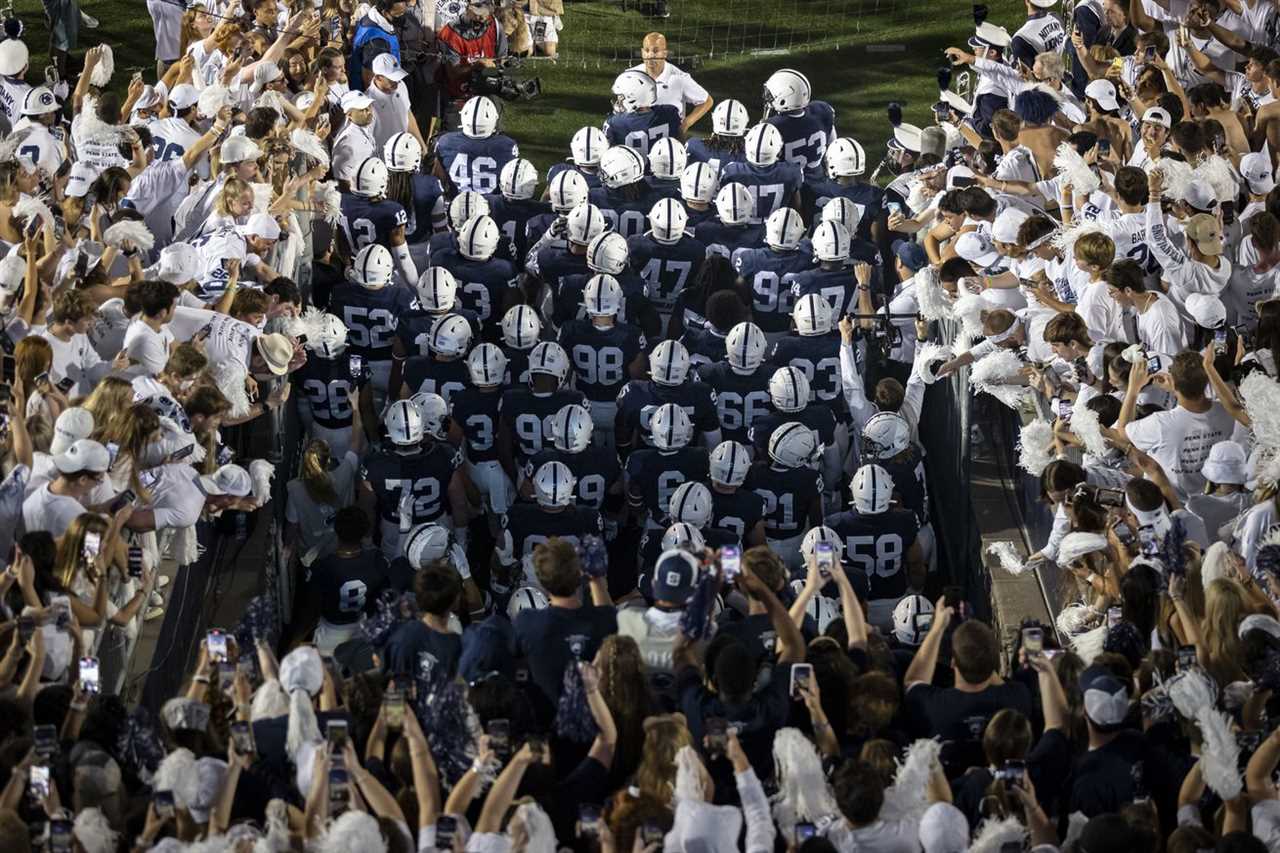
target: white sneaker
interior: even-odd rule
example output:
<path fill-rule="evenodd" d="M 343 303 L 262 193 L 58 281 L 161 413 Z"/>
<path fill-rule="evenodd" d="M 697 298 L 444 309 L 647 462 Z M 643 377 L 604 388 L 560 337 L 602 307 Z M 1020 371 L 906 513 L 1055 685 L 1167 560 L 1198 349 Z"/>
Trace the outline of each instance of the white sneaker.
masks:
<path fill-rule="evenodd" d="M 164 607 L 149 607 L 144 616 L 144 621 L 149 622 L 164 616 L 165 611 Z"/>
<path fill-rule="evenodd" d="M 87 29 L 96 29 L 99 25 L 99 20 L 81 10 L 80 15 L 81 22 Z"/>
<path fill-rule="evenodd" d="M 150 596 L 149 600 L 149 604 L 154 607 L 163 607 L 165 600 L 163 595 L 157 591 L 153 591 Z"/>
<path fill-rule="evenodd" d="M 161 575 L 156 580 L 154 587 L 154 589 L 158 590 L 166 588 L 171 583 L 172 579 L 170 576 Z"/>

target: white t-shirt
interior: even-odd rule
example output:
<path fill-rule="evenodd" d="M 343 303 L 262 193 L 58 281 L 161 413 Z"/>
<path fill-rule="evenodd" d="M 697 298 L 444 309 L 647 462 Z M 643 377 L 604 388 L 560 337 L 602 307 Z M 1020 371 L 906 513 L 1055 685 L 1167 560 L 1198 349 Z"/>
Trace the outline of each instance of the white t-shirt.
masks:
<path fill-rule="evenodd" d="M 1162 467 L 1173 484 L 1185 495 L 1203 493 L 1205 482 L 1201 468 L 1213 445 L 1231 437 L 1235 421 L 1221 405 L 1215 401 L 1206 413 L 1194 413 L 1180 406 L 1167 411 L 1158 412 L 1128 424 L 1125 428 L 1126 435 L 1136 447 L 1153 457 Z"/>
<path fill-rule="evenodd" d="M 152 136 L 152 145 L 156 161 L 167 162 L 176 159 L 181 159 L 186 152 L 195 146 L 202 134 L 191 126 L 186 120 L 176 117 L 154 119 L 148 126 Z M 196 171 L 206 180 L 209 176 L 209 159 L 207 153 L 196 163 Z"/>
<path fill-rule="evenodd" d="M 220 313 L 203 309 L 178 307 L 170 325 L 177 340 L 184 341 L 189 340 L 206 325 L 212 326 L 210 334 L 205 343 L 205 352 L 210 364 L 222 365 L 228 362 L 238 363 L 247 373 L 251 354 L 252 341 L 261 334 L 261 330 L 252 325 Z"/>
<path fill-rule="evenodd" d="M 75 498 L 53 494 L 49 489 L 51 484 L 46 483 L 29 495 L 23 504 L 23 515 L 24 527 L 27 532 L 40 531 L 47 531 L 56 538 L 62 536 L 73 520 L 87 511 Z"/>
<path fill-rule="evenodd" d="M 1095 281 L 1080 289 L 1078 293 L 1078 300 L 1075 311 L 1084 321 L 1091 337 L 1096 342 L 1127 341 L 1122 319 L 1123 312 L 1120 306 L 1110 295 L 1105 282 Z"/>
<path fill-rule="evenodd" d="M 155 530 L 190 527 L 198 521 L 205 502 L 205 495 L 197 484 L 198 474 L 193 467 L 185 463 L 172 463 L 153 468 L 149 470 L 157 479 L 148 491 L 152 493 Z"/>
<path fill-rule="evenodd" d="M 695 106 L 706 102 L 709 97 L 707 90 L 697 83 L 691 75 L 669 62 L 665 62 L 663 71 L 655 79 L 657 94 L 656 104 L 668 104 L 676 107 L 683 119 L 687 106 Z M 642 62 L 631 70 L 645 71 L 645 67 Z"/>
<path fill-rule="evenodd" d="M 1180 316 L 1172 301 L 1157 292 L 1153 292 L 1157 298 L 1146 311 L 1137 314 L 1137 327 L 1139 340 L 1147 351 L 1171 357 L 1183 351 L 1186 347 L 1186 340 Z"/>
<path fill-rule="evenodd" d="M 46 326 L 32 331 L 48 341 L 53 351 L 52 365 L 50 370 L 56 381 L 65 378 L 74 379 L 75 383 L 68 395 L 73 397 L 88 395 L 97 383 L 110 369 L 110 364 L 103 361 L 90 342 L 89 338 L 82 334 L 74 334 L 69 341 L 65 342 L 48 333 Z"/>
<path fill-rule="evenodd" d="M 333 143 L 331 159 L 334 174 L 338 179 L 350 182 L 353 178 L 355 170 L 364 159 L 375 155 L 376 150 L 372 130 L 372 123 L 368 126 L 360 126 L 348 120 Z"/>
<path fill-rule="evenodd" d="M 372 126 L 375 150 L 381 152 L 389 139 L 396 134 L 409 131 L 410 101 L 407 87 L 402 80 L 391 94 L 383 93 L 374 83 L 368 86 L 364 93 L 373 101 L 372 108 L 374 117 Z"/>
<path fill-rule="evenodd" d="M 140 319 L 134 319 L 125 332 L 124 347 L 132 363 L 139 365 L 147 375 L 154 376 L 162 372 L 169 358 L 169 348 L 175 339 L 167 327 L 162 327 L 158 333 Z"/>

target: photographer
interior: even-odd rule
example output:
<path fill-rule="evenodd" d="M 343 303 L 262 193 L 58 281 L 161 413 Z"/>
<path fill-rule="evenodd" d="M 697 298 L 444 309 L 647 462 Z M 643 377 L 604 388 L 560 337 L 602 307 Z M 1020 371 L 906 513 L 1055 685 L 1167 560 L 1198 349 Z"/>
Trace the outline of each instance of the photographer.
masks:
<path fill-rule="evenodd" d="M 448 112 L 451 116 L 456 111 L 458 102 L 467 96 L 471 79 L 480 67 L 493 68 L 497 60 L 507 55 L 508 49 L 507 37 L 494 17 L 492 0 L 469 0 L 466 9 L 457 20 L 441 28 L 437 35 L 447 88 Z"/>

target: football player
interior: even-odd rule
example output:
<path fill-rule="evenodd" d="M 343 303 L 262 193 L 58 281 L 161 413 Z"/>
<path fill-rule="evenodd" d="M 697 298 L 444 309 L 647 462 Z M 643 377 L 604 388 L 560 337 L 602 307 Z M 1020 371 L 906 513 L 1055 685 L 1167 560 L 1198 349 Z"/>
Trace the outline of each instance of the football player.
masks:
<path fill-rule="evenodd" d="M 467 386 L 470 375 L 465 358 L 470 348 L 472 338 L 470 326 L 462 316 L 448 315 L 436 320 L 428 336 L 428 355 L 410 357 L 405 363 L 403 384 L 392 392 L 392 396 L 409 397 L 422 393 L 438 394 L 451 406 L 454 395 Z"/>
<path fill-rule="evenodd" d="M 528 248 L 522 263 L 527 266 L 529 257 L 535 254 L 535 247 L 541 250 L 544 236 L 555 223 L 559 223 L 556 233 L 549 239 L 562 248 L 567 248 L 565 229 L 567 215 L 576 206 L 588 200 L 589 191 L 587 183 L 577 171 L 563 170 L 550 179 L 546 195 L 551 211 L 532 216 L 526 222 L 525 244 Z"/>
<path fill-rule="evenodd" d="M 753 321 L 765 332 L 770 343 L 774 343 L 789 331 L 792 302 L 790 288 L 781 286 L 782 279 L 788 274 L 805 270 L 811 265 L 811 257 L 797 250 L 804 231 L 804 224 L 799 214 L 791 208 L 782 208 L 771 215 L 765 224 L 765 246 L 761 248 L 740 248 L 733 252 L 732 263 L 737 274 L 739 286 L 748 286 L 753 293 L 752 308 Z"/>
<path fill-rule="evenodd" d="M 806 177 L 819 177 L 825 150 L 836 139 L 833 108 L 827 102 L 811 100 L 811 88 L 805 75 L 791 69 L 781 69 L 770 76 L 764 86 L 764 120 L 779 130 L 784 159 L 797 165 L 805 171 Z"/>
<path fill-rule="evenodd" d="M 841 384 L 840 361 L 841 340 L 839 332 L 834 329 L 834 315 L 826 298 L 820 294 L 809 294 L 798 299 L 792 312 L 792 319 L 796 334 L 778 338 L 770 354 L 770 362 L 778 366 L 790 366 L 798 368 L 809 382 L 810 390 L 815 401 L 833 412 L 837 423 L 836 438 L 841 458 L 845 456 L 849 442 L 848 425 L 849 415 Z"/>
<path fill-rule="evenodd" d="M 603 156 L 600 170 L 603 187 L 589 191 L 589 200 L 600 209 L 612 230 L 628 238 L 644 233 L 646 214 L 652 205 L 654 196 L 644 179 L 646 164 L 643 154 L 638 150 L 625 146 L 616 146 L 608 150 Z"/>
<path fill-rule="evenodd" d="M 533 548 L 554 537 L 566 540 L 578 546 L 587 535 L 601 536 L 603 525 L 599 511 L 575 505 L 575 480 L 568 467 L 561 462 L 551 461 L 542 465 L 532 476 L 534 502 L 519 501 L 512 505 L 501 521 L 502 530 L 495 552 L 495 561 L 500 569 L 499 581 L 536 583 L 533 567 Z"/>
<path fill-rule="evenodd" d="M 500 171 L 509 162 L 519 157 L 518 146 L 512 138 L 499 132 L 500 113 L 497 104 L 487 96 L 480 95 L 469 98 L 460 109 L 460 130 L 447 132 L 439 136 L 436 143 L 435 175 L 443 182 L 447 181 L 458 192 L 471 190 L 482 194 L 497 191 Z"/>
<path fill-rule="evenodd" d="M 569 360 L 563 348 L 555 342 L 545 341 L 534 346 L 529 356 L 529 382 L 527 388 L 509 388 L 502 394 L 498 440 L 499 453 L 504 468 L 513 482 L 519 483 L 518 475 L 527 460 L 551 443 L 551 424 L 554 414 L 567 405 L 576 404 L 589 407 L 584 394 L 565 387 L 570 371 Z"/>
<path fill-rule="evenodd" d="M 582 317 L 583 296 L 588 282 L 595 274 L 609 275 L 617 282 L 622 292 L 622 299 L 618 314 L 619 321 L 637 325 L 650 339 L 657 339 L 661 329 L 661 319 L 649 300 L 645 283 L 636 273 L 629 263 L 629 249 L 625 240 L 617 232 L 605 231 L 592 240 L 585 255 L 588 273 L 562 276 L 555 289 L 552 322 L 561 327 L 575 316 Z"/>
<path fill-rule="evenodd" d="M 751 223 L 764 222 L 774 211 L 787 207 L 800 208 L 799 190 L 803 182 L 803 173 L 801 167 L 792 162 L 779 159 L 783 146 L 781 134 L 770 124 L 756 124 L 745 136 L 745 161 L 726 164 L 720 172 L 721 186 L 733 183 L 742 183 L 748 190 L 754 199 L 754 208 L 750 218 Z"/>
<path fill-rule="evenodd" d="M 383 158 L 388 171 L 387 198 L 400 204 L 407 213 L 406 238 L 415 266 L 425 269 L 429 262 L 430 239 L 435 233 L 447 230 L 447 211 L 441 183 L 434 175 L 424 174 L 421 170 L 423 151 L 418 139 L 409 133 L 402 132 L 393 135 L 384 145 Z"/>
<path fill-rule="evenodd" d="M 646 156 L 652 144 L 663 138 L 679 139 L 682 135 L 682 121 L 679 110 L 674 105 L 658 104 L 656 82 L 646 73 L 637 69 L 628 69 L 620 74 L 613 83 L 614 113 L 604 121 L 603 132 L 610 146 L 627 146 Z"/>
<path fill-rule="evenodd" d="M 550 211 L 550 206 L 545 202 L 534 199 L 539 176 L 532 163 L 524 159 L 515 159 L 505 165 L 499 175 L 499 192 L 487 194 L 486 198 L 490 207 L 490 215 L 513 248 L 516 269 L 522 272 L 529 247 L 527 229 L 528 220 L 544 215 Z"/>
<path fill-rule="evenodd" d="M 748 547 L 765 544 L 766 536 L 763 521 L 765 505 L 764 499 L 754 491 L 743 487 L 752 463 L 751 453 L 747 446 L 733 441 L 723 441 L 711 452 L 709 462 L 712 504 L 711 527 L 731 531 Z"/>
<path fill-rule="evenodd" d="M 466 222 L 458 232 L 456 249 L 445 249 L 432 254 L 433 265 L 448 267 L 459 283 L 458 299 L 464 309 L 474 312 L 481 324 L 481 336 L 489 342 L 496 342 L 499 336 L 499 329 L 494 321 L 520 300 L 521 294 L 513 263 L 495 256 L 501 236 L 498 226 L 489 215 L 479 215 Z"/>
<path fill-rule="evenodd" d="M 682 292 L 699 280 L 706 255 L 706 246 L 686 233 L 688 217 L 683 205 L 673 197 L 658 200 L 648 214 L 650 230 L 628 240 L 630 263 L 646 284 L 645 293 L 660 315 L 664 334 L 677 300 Z"/>
<path fill-rule="evenodd" d="M 716 212 L 712 206 L 719 188 L 718 176 L 711 167 L 703 163 L 694 163 L 686 166 L 680 177 L 679 191 L 687 212 L 686 228 L 692 232 L 703 222 L 713 220 Z"/>
<path fill-rule="evenodd" d="M 543 313 L 547 315 L 549 302 L 563 277 L 588 274 L 587 249 L 594 239 L 605 232 L 608 226 L 605 217 L 598 207 L 588 202 L 581 202 L 565 215 L 563 229 L 552 224 L 530 250 L 526 262 L 526 292 L 538 298 L 532 301 L 543 306 Z"/>
<path fill-rule="evenodd" d="M 531 494 L 533 474 L 548 462 L 557 461 L 566 465 L 576 480 L 575 499 L 578 505 L 604 511 L 606 499 L 614 495 L 621 495 L 620 467 L 616 454 L 610 449 L 593 444 L 593 415 L 580 406 L 572 405 L 563 408 L 554 415 L 551 426 L 552 444 L 533 456 L 525 467 L 525 489 Z M 613 510 L 615 515 L 620 504 L 619 500 Z"/>
<path fill-rule="evenodd" d="M 610 144 L 601 129 L 591 126 L 584 126 L 575 132 L 570 142 L 570 158 L 563 162 L 552 164 L 547 173 L 548 187 L 562 172 L 573 172 L 581 176 L 589 190 L 601 187 L 598 171 L 600 160 Z"/>
<path fill-rule="evenodd" d="M 749 220 L 753 208 L 753 200 L 745 186 L 738 184 L 728 184 L 719 188 L 714 200 L 715 214 L 697 224 L 694 229 L 694 237 L 707 246 L 708 257 L 718 255 L 729 260 L 737 249 L 756 248 L 762 244 L 765 232 L 764 224 L 751 224 Z"/>
<path fill-rule="evenodd" d="M 481 343 L 473 349 L 467 359 L 470 383 L 454 395 L 451 412 L 454 420 L 462 430 L 466 443 L 467 469 L 472 482 L 480 494 L 493 521 L 506 512 L 514 497 L 514 485 L 502 467 L 496 439 L 500 421 L 499 413 L 502 392 L 507 380 L 507 360 L 500 349 L 493 344 Z"/>
<path fill-rule="evenodd" d="M 651 148 L 648 155 L 650 175 L 646 180 L 652 197 L 656 199 L 666 198 L 679 199 L 681 192 L 681 177 L 687 163 L 687 155 L 685 147 L 678 139 L 668 138 L 657 141 Z"/>
<path fill-rule="evenodd" d="M 330 299 L 329 311 L 341 318 L 349 331 L 350 353 L 363 357 L 371 378 L 375 410 L 380 411 L 387 396 L 392 369 L 393 343 L 399 316 L 408 311 L 412 303 L 412 293 L 409 288 L 392 283 L 392 261 L 390 252 L 382 245 L 372 244 L 360 250 L 353 262 L 346 282 L 335 287 Z"/>
<path fill-rule="evenodd" d="M 659 344 L 649 355 L 649 379 L 632 380 L 624 386 L 618 397 L 614 431 L 616 444 L 622 456 L 637 446 L 653 447 L 650 421 L 657 409 L 665 403 L 675 403 L 683 408 L 701 434 L 707 448 L 719 444 L 721 437 L 714 392 L 705 384 L 690 376 L 690 359 L 687 350 L 677 341 L 668 340 Z"/>
<path fill-rule="evenodd" d="M 451 272 L 443 267 L 427 267 L 416 285 L 417 297 L 408 311 L 399 316 L 393 343 L 394 358 L 399 361 L 413 355 L 425 356 L 429 354 L 428 340 L 431 329 L 437 320 L 445 316 L 460 316 L 468 321 L 473 339 L 480 335 L 480 321 L 474 313 L 458 306 L 456 298 L 457 283 Z M 399 380 L 393 369 L 392 384 L 397 385 Z"/>
<path fill-rule="evenodd" d="M 775 368 L 764 361 L 767 345 L 764 333 L 753 322 L 742 322 L 733 327 L 725 339 L 726 358 L 698 369 L 698 378 L 711 388 L 715 396 L 722 436 L 729 439 L 749 444 L 749 432 L 755 421 L 767 413 L 770 400 L 769 384 Z"/>
<path fill-rule="evenodd" d="M 667 526 L 662 523 L 667 516 L 672 495 L 681 484 L 705 482 L 709 469 L 709 453 L 705 447 L 690 446 L 694 430 L 693 423 L 682 407 L 674 403 L 666 403 L 655 410 L 650 425 L 653 447 L 634 451 L 627 457 L 625 469 L 625 486 L 628 503 L 635 515 L 643 518 L 646 529 L 661 531 Z"/>
<path fill-rule="evenodd" d="M 785 274 L 781 286 L 789 290 L 792 304 L 801 297 L 812 293 L 821 295 L 827 299 L 834 315 L 841 316 L 858 311 L 858 289 L 863 286 L 870 287 L 873 269 L 869 264 L 859 263 L 856 269 L 856 284 L 849 265 L 850 242 L 848 232 L 837 222 L 821 222 L 814 234 L 812 240 L 813 257 L 819 262 L 817 267 Z"/>
<path fill-rule="evenodd" d="M 545 339 L 541 322 L 535 310 L 529 306 L 521 304 L 510 308 L 504 316 L 501 324 L 502 340 L 500 348 L 507 361 L 507 366 L 504 384 L 523 387 L 529 383 L 529 357 L 532 350 L 540 341 Z"/>
<path fill-rule="evenodd" d="M 863 179 L 866 164 L 865 153 L 861 145 L 853 138 L 842 137 L 835 140 L 828 148 L 824 157 L 827 180 L 823 181 L 812 176 L 808 177 L 802 190 L 806 210 L 813 219 L 832 199 L 846 198 L 858 207 L 859 217 L 857 229 L 849 229 L 857 240 L 872 242 L 878 245 L 883 236 L 885 211 L 883 207 L 884 193 L 882 189 Z"/>
<path fill-rule="evenodd" d="M 406 237 L 407 215 L 404 206 L 386 197 L 389 183 L 389 173 L 383 161 L 375 157 L 370 157 L 359 163 L 353 173 L 350 192 L 342 193 L 341 204 L 342 228 L 353 253 L 375 243 L 387 248 L 394 259 L 402 282 L 411 285 L 419 279 L 416 265 L 409 253 Z"/>
<path fill-rule="evenodd" d="M 776 368 L 768 383 L 772 409 L 754 423 L 750 431 L 750 439 L 758 459 L 765 456 L 773 433 L 787 422 L 800 422 L 813 429 L 824 447 L 822 468 L 824 482 L 829 490 L 837 489 L 841 479 L 842 460 L 835 433 L 837 422 L 834 414 L 828 406 L 808 404 L 812 398 L 810 384 L 801 369 L 791 366 Z"/>
<path fill-rule="evenodd" d="M 774 432 L 768 449 L 768 459 L 757 461 L 750 470 L 744 485 L 762 498 L 765 504 L 764 521 L 767 544 L 792 569 L 800 569 L 802 557 L 800 547 L 804 532 L 822 521 L 822 504 L 823 480 L 816 468 L 822 457 L 822 447 L 813 431 L 803 424 L 790 422 Z"/>
<path fill-rule="evenodd" d="M 353 415 L 351 403 L 356 399 L 361 409 L 361 420 L 371 425 L 375 420 L 372 396 L 367 380 L 368 373 L 362 368 L 355 370 L 350 358 L 344 358 L 348 345 L 348 330 L 340 318 L 332 314 L 309 311 L 303 318 L 306 340 L 305 345 L 311 356 L 289 377 L 299 393 L 300 402 L 298 410 L 309 436 L 327 442 L 333 459 L 342 459 L 351 447 Z"/>
<path fill-rule="evenodd" d="M 745 161 L 744 138 L 750 126 L 748 110 L 739 100 L 727 99 L 716 104 L 712 112 L 713 135 L 706 139 L 692 139 L 686 144 L 690 162 L 705 163 L 718 175 L 726 163 Z"/>

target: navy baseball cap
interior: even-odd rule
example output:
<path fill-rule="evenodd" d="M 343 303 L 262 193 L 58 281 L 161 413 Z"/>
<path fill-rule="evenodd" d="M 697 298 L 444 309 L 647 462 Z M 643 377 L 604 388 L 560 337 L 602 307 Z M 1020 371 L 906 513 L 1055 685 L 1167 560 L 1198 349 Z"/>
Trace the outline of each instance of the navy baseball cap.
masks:
<path fill-rule="evenodd" d="M 687 551 L 673 548 L 661 554 L 654 568 L 652 586 L 654 600 L 683 604 L 692 596 L 699 576 L 699 565 L 697 559 Z"/>
<path fill-rule="evenodd" d="M 892 245 L 892 249 L 895 255 L 901 263 L 913 272 L 917 272 L 929 264 L 927 255 L 923 247 L 914 241 L 904 240 L 897 240 Z"/>

